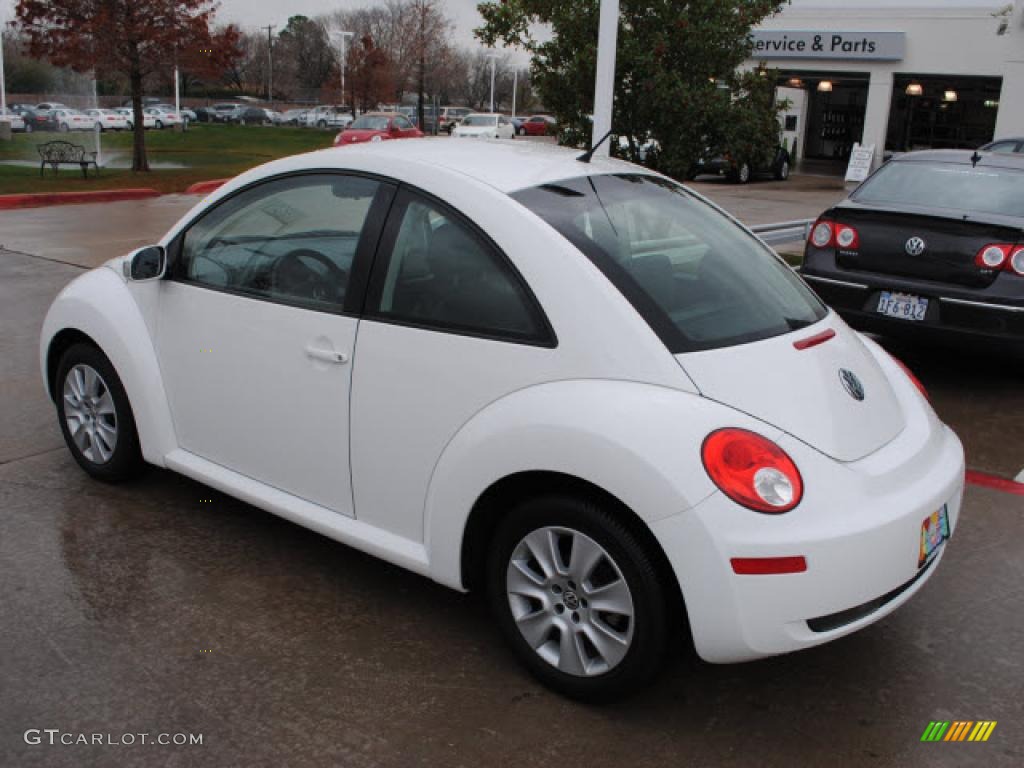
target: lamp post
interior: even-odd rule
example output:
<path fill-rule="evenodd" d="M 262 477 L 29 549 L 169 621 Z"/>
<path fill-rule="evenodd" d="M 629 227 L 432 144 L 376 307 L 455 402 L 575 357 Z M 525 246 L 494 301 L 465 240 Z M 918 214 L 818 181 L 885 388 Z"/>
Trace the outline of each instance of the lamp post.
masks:
<path fill-rule="evenodd" d="M 496 60 L 499 55 L 496 51 L 492 51 L 487 54 L 487 58 L 490 60 L 491 64 L 490 89 L 490 113 L 493 114 L 495 110 L 494 105 L 495 80 L 496 66 Z"/>
<path fill-rule="evenodd" d="M 518 78 L 518 66 L 514 70 L 514 79 L 512 99 L 512 117 L 516 117 L 517 112 L 516 107 L 517 96 Z"/>
<path fill-rule="evenodd" d="M 619 0 L 601 0 L 600 7 L 597 63 L 595 83 L 594 111 L 591 146 L 595 146 L 611 129 L 617 40 L 617 31 L 619 16 Z M 593 154 L 608 156 L 609 146 L 606 141 Z"/>
<path fill-rule="evenodd" d="M 0 17 L 0 113 L 6 113 L 6 92 L 4 66 L 3 37 L 6 24 L 6 20 Z"/>
<path fill-rule="evenodd" d="M 330 32 L 330 36 L 340 38 L 340 62 L 339 67 L 340 71 L 341 99 L 342 106 L 344 106 L 345 96 L 345 73 L 347 61 L 346 52 L 346 38 L 354 36 L 354 32 L 337 30 Z M 351 107 L 353 119 L 356 117 L 355 110 L 355 98 L 353 98 Z"/>

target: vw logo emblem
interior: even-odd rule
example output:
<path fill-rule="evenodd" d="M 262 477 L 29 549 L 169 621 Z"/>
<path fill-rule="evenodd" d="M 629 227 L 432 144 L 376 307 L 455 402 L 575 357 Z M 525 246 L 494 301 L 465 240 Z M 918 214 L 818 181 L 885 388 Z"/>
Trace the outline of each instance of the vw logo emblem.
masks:
<path fill-rule="evenodd" d="M 571 591 L 566 591 L 563 595 L 563 601 L 565 605 L 569 610 L 574 611 L 578 609 L 580 605 L 580 601 L 577 595 Z"/>
<path fill-rule="evenodd" d="M 923 239 L 917 236 L 914 236 L 907 240 L 905 247 L 907 253 L 912 256 L 919 256 L 926 250 L 926 244 Z"/>
<path fill-rule="evenodd" d="M 853 372 L 846 369 L 839 369 L 839 378 L 844 388 L 851 397 L 859 402 L 865 400 L 865 390 L 860 380 Z"/>

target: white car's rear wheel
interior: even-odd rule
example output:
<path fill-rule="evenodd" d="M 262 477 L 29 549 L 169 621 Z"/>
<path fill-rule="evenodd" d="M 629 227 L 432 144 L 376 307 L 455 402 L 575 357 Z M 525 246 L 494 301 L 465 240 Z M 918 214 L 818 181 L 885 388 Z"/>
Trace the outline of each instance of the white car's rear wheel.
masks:
<path fill-rule="evenodd" d="M 89 474 L 98 479 L 113 482 L 133 477 L 142 466 L 141 451 L 130 405 L 120 380 L 108 359 L 95 347 L 88 344 L 75 344 L 64 353 L 59 364 L 55 384 L 55 393 L 60 426 L 67 445 L 78 464 Z"/>
<path fill-rule="evenodd" d="M 531 672 L 549 686 L 573 698 L 600 700 L 623 694 L 647 682 L 660 667 L 665 651 L 668 632 L 666 594 L 650 554 L 614 511 L 590 500 L 554 493 L 528 500 L 510 512 L 498 529 L 488 565 L 488 598 L 505 637 Z"/>

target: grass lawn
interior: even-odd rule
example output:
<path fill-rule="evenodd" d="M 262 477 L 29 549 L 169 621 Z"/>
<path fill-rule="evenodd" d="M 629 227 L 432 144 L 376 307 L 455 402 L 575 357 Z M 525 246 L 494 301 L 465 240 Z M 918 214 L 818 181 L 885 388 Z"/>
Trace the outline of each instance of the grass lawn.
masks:
<path fill-rule="evenodd" d="M 0 142 L 0 194 L 95 190 L 134 187 L 154 188 L 164 193 L 181 192 L 194 182 L 234 176 L 252 167 L 278 158 L 331 146 L 335 134 L 330 131 L 284 127 L 232 126 L 199 124 L 180 134 L 169 129 L 146 131 L 147 156 L 153 169 L 147 173 L 134 173 L 129 170 L 104 167 L 96 177 L 92 168 L 86 181 L 77 167 L 64 166 L 56 176 L 49 167 L 40 179 L 36 146 L 52 140 L 64 140 L 85 146 L 88 152 L 94 149 L 94 135 L 90 132 L 16 134 L 12 142 Z M 132 133 L 108 131 L 100 136 L 104 161 L 130 165 Z M 3 161 L 28 161 L 33 165 L 7 165 Z"/>

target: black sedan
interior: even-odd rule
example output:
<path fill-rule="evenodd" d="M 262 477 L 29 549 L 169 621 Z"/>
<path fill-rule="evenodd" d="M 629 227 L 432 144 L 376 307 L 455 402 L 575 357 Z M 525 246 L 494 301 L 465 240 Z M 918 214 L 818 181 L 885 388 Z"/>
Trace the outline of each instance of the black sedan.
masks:
<path fill-rule="evenodd" d="M 883 334 L 933 340 L 991 344 L 1003 352 L 1024 353 L 1024 156 L 955 150 L 916 152 L 896 157 L 869 177 L 849 198 L 823 213 L 812 229 L 806 248 L 801 274 L 831 306 L 854 327 Z"/>
<path fill-rule="evenodd" d="M 701 157 L 689 170 L 688 178 L 693 179 L 699 175 L 710 174 L 724 176 L 733 183 L 746 184 L 758 175 L 768 175 L 777 180 L 784 181 L 789 178 L 791 167 L 791 159 L 788 151 L 779 145 L 774 151 L 770 149 L 760 155 L 742 156 L 729 152 Z"/>
<path fill-rule="evenodd" d="M 40 112 L 30 105 L 14 104 L 9 107 L 10 111 L 21 116 L 25 124 L 25 132 L 44 131 L 55 131 L 58 127 L 57 122 L 52 112 Z"/>

